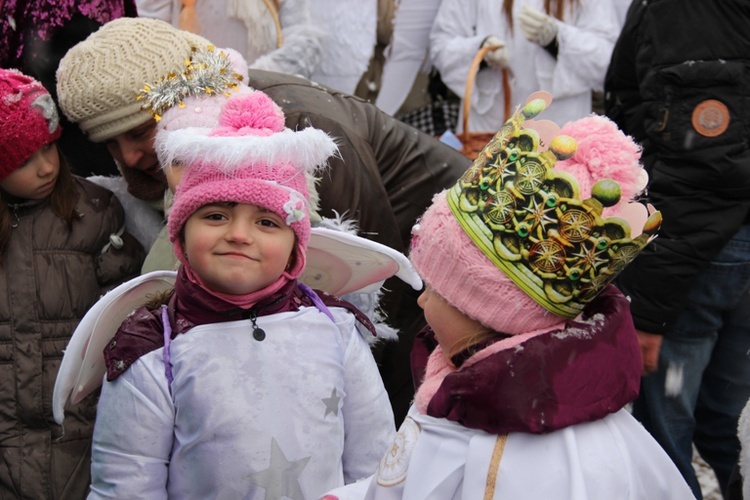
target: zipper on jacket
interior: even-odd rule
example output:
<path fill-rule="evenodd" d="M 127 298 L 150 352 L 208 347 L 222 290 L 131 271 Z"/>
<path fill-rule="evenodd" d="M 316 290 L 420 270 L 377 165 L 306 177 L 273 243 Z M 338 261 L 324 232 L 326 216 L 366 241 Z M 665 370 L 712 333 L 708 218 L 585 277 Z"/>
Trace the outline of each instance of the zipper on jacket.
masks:
<path fill-rule="evenodd" d="M 17 228 L 19 226 L 20 222 L 20 218 L 18 214 L 18 205 L 16 204 L 11 204 L 9 205 L 8 205 L 11 210 L 12 217 L 13 219 L 11 223 L 11 227 L 13 228 Z"/>
<path fill-rule="evenodd" d="M 669 118 L 669 110 L 671 106 L 672 96 L 672 90 L 669 86 L 666 89 L 664 106 L 660 110 L 660 120 L 655 130 L 658 132 L 665 132 Z M 664 139 L 668 141 L 669 139 L 669 132 Z"/>

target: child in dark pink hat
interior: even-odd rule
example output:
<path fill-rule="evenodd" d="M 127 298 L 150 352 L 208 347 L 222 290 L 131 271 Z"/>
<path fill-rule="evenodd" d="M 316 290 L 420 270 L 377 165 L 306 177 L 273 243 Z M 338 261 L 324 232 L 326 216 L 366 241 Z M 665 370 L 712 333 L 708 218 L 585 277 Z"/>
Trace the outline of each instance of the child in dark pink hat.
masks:
<path fill-rule="evenodd" d="M 321 168 L 337 148 L 328 134 L 310 127 L 296 132 L 285 128 L 281 109 L 265 93 L 249 90 L 200 100 L 201 111 L 218 113 L 212 126 L 164 126 L 157 134 L 160 154 L 182 170 L 168 221 L 169 236 L 180 262 L 172 295 L 135 311 L 122 325 L 104 352 L 107 368 L 94 435 L 91 498 L 315 498 L 330 489 L 363 478 L 374 469 L 395 433 L 392 410 L 367 341 L 374 336 L 374 327 L 364 315 L 345 301 L 314 291 L 297 281 L 306 265 L 311 229 L 307 175 Z M 188 99 L 191 115 L 198 100 Z M 165 112 L 165 123 L 175 124 Z"/>
<path fill-rule="evenodd" d="M 94 302 L 108 289 L 138 274 L 144 255 L 141 245 L 124 230 L 124 214 L 119 202 L 112 193 L 70 173 L 69 167 L 59 153 L 56 143 L 61 133 L 56 107 L 50 95 L 39 82 L 17 71 L 1 69 L 0 74 L 0 268 L 0 343 L 4 346 L 0 353 L 4 383 L 0 392 L 0 408 L 5 424 L 0 431 L 0 452 L 4 458 L 4 472 L 0 474 L 0 497 L 48 498 L 83 497 L 89 487 L 89 453 L 97 395 L 93 395 L 67 410 L 75 415 L 65 432 L 53 423 L 51 409 L 52 389 L 63 351 L 78 322 Z"/>
<path fill-rule="evenodd" d="M 325 499 L 399 499 L 424 498 L 457 499 L 686 499 L 692 494 L 670 459 L 623 407 L 637 396 L 641 370 L 640 355 L 627 299 L 609 284 L 653 237 L 660 224 L 660 214 L 632 201 L 648 180 L 639 164 L 640 149 L 607 118 L 592 116 L 565 125 L 562 130 L 551 122 L 532 121 L 551 101 L 546 94 L 531 100 L 506 123 L 454 187 L 438 195 L 414 229 L 410 258 L 427 286 L 419 300 L 429 327 L 419 335 L 412 352 L 412 371 L 418 388 L 413 405 L 389 452 L 382 459 L 374 475 L 364 481 L 332 491 Z"/>

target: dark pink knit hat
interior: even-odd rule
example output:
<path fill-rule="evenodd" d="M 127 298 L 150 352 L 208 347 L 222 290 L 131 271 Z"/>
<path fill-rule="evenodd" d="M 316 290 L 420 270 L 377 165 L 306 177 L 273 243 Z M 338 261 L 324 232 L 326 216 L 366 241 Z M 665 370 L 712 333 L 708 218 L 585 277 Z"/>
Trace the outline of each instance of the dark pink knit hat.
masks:
<path fill-rule="evenodd" d="M 61 131 L 57 109 L 51 96 L 41 83 L 13 69 L 0 69 L 0 182 L 21 166 L 40 148 L 59 139 Z"/>

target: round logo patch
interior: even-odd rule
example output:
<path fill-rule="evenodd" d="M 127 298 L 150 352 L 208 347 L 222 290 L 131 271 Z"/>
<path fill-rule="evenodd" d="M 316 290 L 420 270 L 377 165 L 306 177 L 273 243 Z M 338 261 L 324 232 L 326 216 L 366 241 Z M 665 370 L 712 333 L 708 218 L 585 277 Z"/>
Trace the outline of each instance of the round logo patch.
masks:
<path fill-rule="evenodd" d="M 692 115 L 692 124 L 695 130 L 701 135 L 707 137 L 715 137 L 721 135 L 727 130 L 730 119 L 729 111 L 726 105 L 717 100 L 710 99 L 701 102 L 694 108 Z"/>
<path fill-rule="evenodd" d="M 387 453 L 381 460 L 378 470 L 377 479 L 378 484 L 382 486 L 395 486 L 405 480 L 409 462 L 412 452 L 421 432 L 420 425 L 410 417 L 407 417 L 402 424 L 390 449 Z"/>

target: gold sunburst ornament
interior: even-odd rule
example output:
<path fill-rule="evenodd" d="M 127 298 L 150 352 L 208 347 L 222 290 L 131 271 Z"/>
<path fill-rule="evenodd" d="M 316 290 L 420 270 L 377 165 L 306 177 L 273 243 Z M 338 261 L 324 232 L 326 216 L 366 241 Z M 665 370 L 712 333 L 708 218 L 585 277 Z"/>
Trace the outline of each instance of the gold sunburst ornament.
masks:
<path fill-rule="evenodd" d="M 472 166 L 447 194 L 448 205 L 462 228 L 487 257 L 522 289 L 546 309 L 562 317 L 573 318 L 638 254 L 655 235 L 661 225 L 661 213 L 654 212 L 638 221 L 644 228 L 636 237 L 631 237 L 631 226 L 623 217 L 602 217 L 603 208 L 616 205 L 621 198 L 621 186 L 613 180 L 601 179 L 591 187 L 591 198 L 581 199 L 577 180 L 571 174 L 554 169 L 556 162 L 570 158 L 577 152 L 576 140 L 566 135 L 557 135 L 550 140 L 548 149 L 543 150 L 539 133 L 531 127 L 523 128 L 524 121 L 538 115 L 548 104 L 542 99 L 536 99 L 529 102 L 508 121 L 480 153 Z"/>
<path fill-rule="evenodd" d="M 228 90 L 236 89 L 244 77 L 233 70 L 230 60 L 226 53 L 210 45 L 205 48 L 192 48 L 191 57 L 185 61 L 185 69 L 181 72 L 172 72 L 150 84 L 146 84 L 136 97 L 137 101 L 143 101 L 142 109 L 149 111 L 158 123 L 165 111 L 175 106 L 184 107 L 183 100 L 191 96 L 220 94 L 229 95 Z"/>

